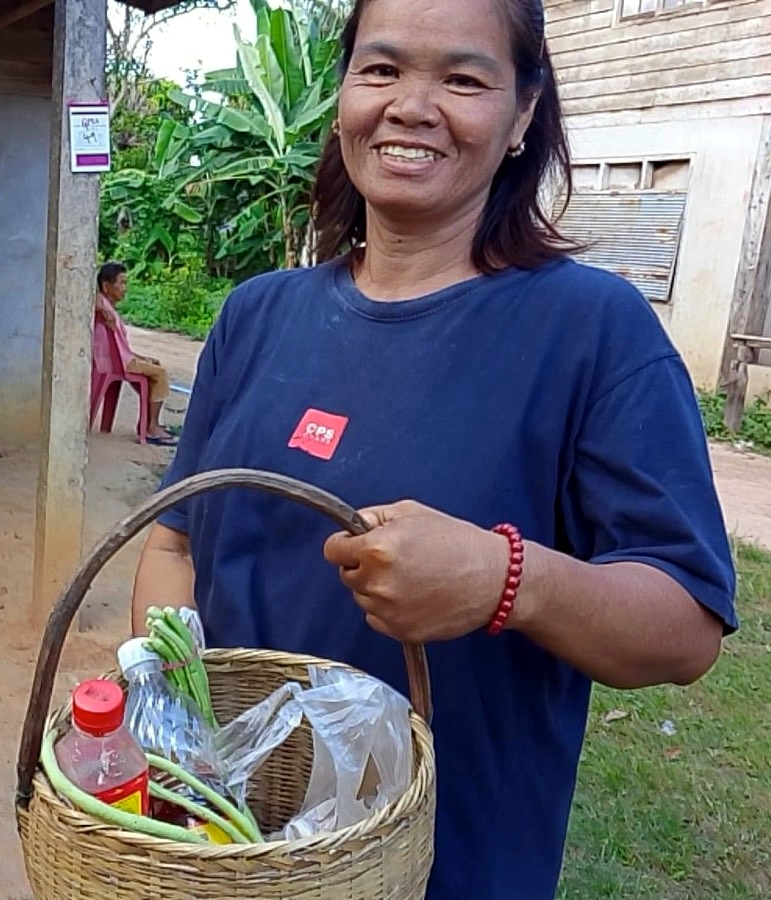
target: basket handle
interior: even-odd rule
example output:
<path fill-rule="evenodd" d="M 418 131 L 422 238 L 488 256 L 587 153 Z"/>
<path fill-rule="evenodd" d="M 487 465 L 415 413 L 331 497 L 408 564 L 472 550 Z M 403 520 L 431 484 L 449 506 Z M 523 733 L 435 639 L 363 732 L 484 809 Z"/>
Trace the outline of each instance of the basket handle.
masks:
<path fill-rule="evenodd" d="M 353 535 L 365 534 L 371 527 L 355 510 L 334 496 L 312 485 L 271 472 L 248 469 L 222 469 L 193 475 L 155 494 L 118 523 L 94 548 L 81 564 L 70 584 L 62 593 L 48 619 L 38 657 L 23 728 L 17 770 L 17 804 L 26 809 L 32 796 L 32 783 L 39 760 L 43 736 L 55 678 L 65 639 L 73 619 L 95 577 L 116 552 L 160 514 L 184 500 L 211 490 L 235 487 L 253 488 L 294 500 L 324 514 Z M 403 644 L 411 702 L 415 710 L 428 722 L 431 717 L 431 697 L 427 660 L 423 644 Z"/>

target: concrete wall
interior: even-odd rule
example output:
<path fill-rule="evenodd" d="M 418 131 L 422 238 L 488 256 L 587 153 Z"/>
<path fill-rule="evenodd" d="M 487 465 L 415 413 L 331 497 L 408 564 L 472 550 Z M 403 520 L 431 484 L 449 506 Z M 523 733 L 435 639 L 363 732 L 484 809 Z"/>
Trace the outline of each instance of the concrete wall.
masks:
<path fill-rule="evenodd" d="M 683 355 L 697 387 L 713 389 L 716 385 L 737 274 L 754 170 L 757 161 L 763 123 L 763 116 L 718 119 L 714 118 L 598 127 L 589 117 L 569 119 L 569 132 L 574 162 L 617 161 L 667 157 L 690 157 L 692 162 L 684 225 L 671 303 L 653 305 L 674 342 Z M 753 377 L 753 390 L 765 390 L 771 387 L 771 372 L 755 370 Z"/>
<path fill-rule="evenodd" d="M 0 95 L 0 449 L 20 446 L 39 434 L 46 229 L 47 220 L 50 100 L 41 97 Z"/>

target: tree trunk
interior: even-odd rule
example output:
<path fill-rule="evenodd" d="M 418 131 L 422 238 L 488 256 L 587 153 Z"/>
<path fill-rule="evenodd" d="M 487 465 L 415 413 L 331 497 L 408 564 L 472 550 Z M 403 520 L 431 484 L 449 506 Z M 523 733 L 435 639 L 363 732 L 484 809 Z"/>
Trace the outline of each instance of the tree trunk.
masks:
<path fill-rule="evenodd" d="M 282 228 L 284 239 L 284 246 L 285 254 L 284 267 L 288 269 L 298 268 L 297 251 L 297 244 L 294 230 L 291 225 L 290 217 L 290 213 L 285 200 L 282 196 L 281 203 Z"/>

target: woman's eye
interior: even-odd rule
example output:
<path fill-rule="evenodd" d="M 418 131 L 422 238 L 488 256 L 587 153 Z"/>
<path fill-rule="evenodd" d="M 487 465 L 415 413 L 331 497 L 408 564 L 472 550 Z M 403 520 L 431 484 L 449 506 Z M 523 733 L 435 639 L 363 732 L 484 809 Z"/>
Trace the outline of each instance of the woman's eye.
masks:
<path fill-rule="evenodd" d="M 367 67 L 363 70 L 363 73 L 378 78 L 394 78 L 398 76 L 398 71 L 394 66 L 382 63 L 380 64 L 374 64 Z"/>
<path fill-rule="evenodd" d="M 447 77 L 447 83 L 453 86 L 468 89 L 480 89 L 485 86 L 477 79 L 469 75 L 455 74 Z"/>

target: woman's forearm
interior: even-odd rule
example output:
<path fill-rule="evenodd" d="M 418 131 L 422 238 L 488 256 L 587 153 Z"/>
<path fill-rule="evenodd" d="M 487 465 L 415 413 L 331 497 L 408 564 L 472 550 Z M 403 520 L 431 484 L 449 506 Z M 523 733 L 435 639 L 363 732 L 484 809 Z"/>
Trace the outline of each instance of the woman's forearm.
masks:
<path fill-rule="evenodd" d="M 525 571 L 516 604 L 507 626 L 517 630 L 595 680 L 613 687 L 632 688 L 667 682 L 687 684 L 702 676 L 713 664 L 719 653 L 722 636 L 722 623 L 688 594 L 677 582 L 656 568 L 639 563 L 623 562 L 600 565 L 584 563 L 538 545 L 527 544 L 525 556 Z"/>
<path fill-rule="evenodd" d="M 150 606 L 194 607 L 194 570 L 187 536 L 157 523 L 150 532 L 141 553 L 134 584 L 132 600 L 132 631 L 134 635 L 144 635 L 146 631 L 146 611 Z"/>

